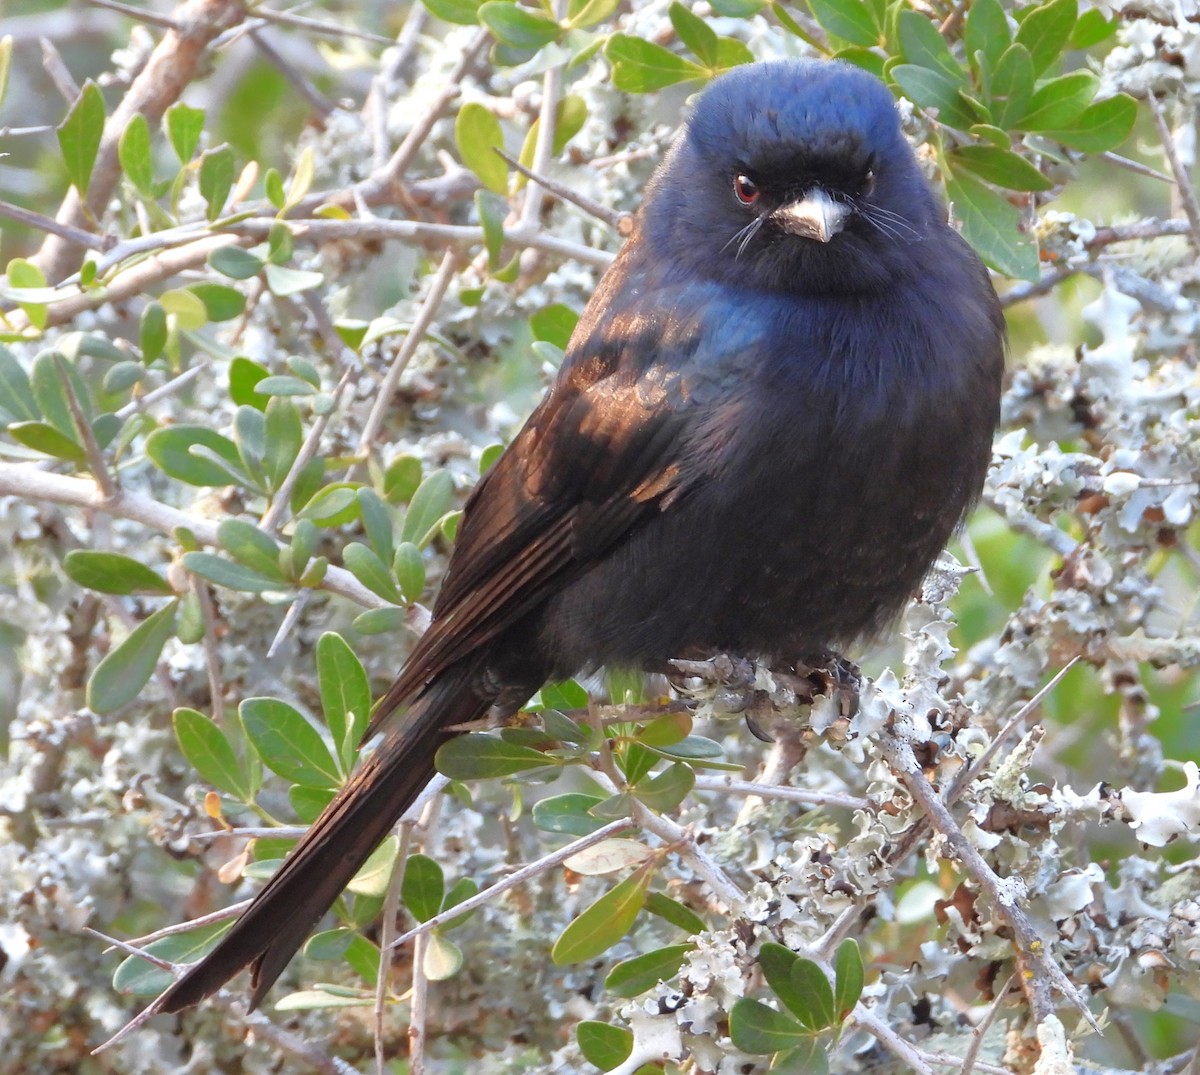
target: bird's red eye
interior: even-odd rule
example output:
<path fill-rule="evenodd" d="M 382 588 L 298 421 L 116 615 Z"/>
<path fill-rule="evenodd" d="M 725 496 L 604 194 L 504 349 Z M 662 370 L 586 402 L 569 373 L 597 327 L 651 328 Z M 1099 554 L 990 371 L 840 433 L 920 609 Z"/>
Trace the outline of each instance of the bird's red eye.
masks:
<path fill-rule="evenodd" d="M 760 190 L 757 184 L 748 176 L 744 174 L 738 174 L 734 181 L 734 193 L 740 203 L 745 206 L 753 205 L 760 198 Z"/>

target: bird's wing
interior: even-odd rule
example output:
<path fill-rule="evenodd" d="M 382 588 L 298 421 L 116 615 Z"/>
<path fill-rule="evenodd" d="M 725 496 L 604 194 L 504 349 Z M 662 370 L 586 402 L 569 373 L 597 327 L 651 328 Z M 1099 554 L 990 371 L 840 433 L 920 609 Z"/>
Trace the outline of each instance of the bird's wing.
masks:
<path fill-rule="evenodd" d="M 708 394 L 695 392 L 695 370 L 707 379 L 721 363 L 707 311 L 682 319 L 676 311 L 697 299 L 665 288 L 639 294 L 637 302 L 607 312 L 603 322 L 574 348 L 551 392 L 468 500 L 451 562 L 435 606 L 433 623 L 415 648 L 398 680 L 376 707 L 372 732 L 391 709 L 415 695 L 444 669 L 489 642 L 580 574 L 626 532 L 682 495 L 704 475 L 694 448 Z"/>

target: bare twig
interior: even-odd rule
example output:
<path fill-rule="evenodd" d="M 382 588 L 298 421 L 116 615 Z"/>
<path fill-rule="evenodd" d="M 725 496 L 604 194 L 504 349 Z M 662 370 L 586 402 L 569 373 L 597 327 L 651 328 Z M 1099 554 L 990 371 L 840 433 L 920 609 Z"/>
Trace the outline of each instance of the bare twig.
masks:
<path fill-rule="evenodd" d="M 562 64 L 554 64 L 543 73 L 543 91 L 538 123 L 538 131 L 531 171 L 534 177 L 527 185 L 519 219 L 521 227 L 527 229 L 536 227 L 539 222 L 544 201 L 544 193 L 536 176 L 547 172 L 553 152 L 553 146 L 562 81 Z M 556 20 L 562 20 L 566 14 L 567 5 L 565 0 L 553 0 L 553 15 Z"/>
<path fill-rule="evenodd" d="M 105 502 L 118 495 L 119 488 L 105 461 L 89 421 L 84 414 L 65 366 L 65 360 L 56 355 L 56 364 L 74 427 L 82 444 L 89 469 L 96 481 Z"/>
<path fill-rule="evenodd" d="M 386 1075 L 386 1057 L 384 1053 L 386 1001 L 390 984 L 392 959 L 391 954 L 395 935 L 400 896 L 407 864 L 413 826 L 413 822 L 401 822 L 397 856 L 385 895 L 379 941 L 380 961 L 376 984 L 374 1008 L 374 1033 L 377 1075 Z"/>
<path fill-rule="evenodd" d="M 437 271 L 433 278 L 426 296 L 400 349 L 385 376 L 359 438 L 359 451 L 365 453 L 371 450 L 393 398 L 400 378 L 433 321 L 454 275 L 457 260 L 453 251 L 447 250 Z"/>
<path fill-rule="evenodd" d="M 633 821 L 623 818 L 615 820 L 547 855 L 516 870 L 497 883 L 486 888 L 451 908 L 419 924 L 394 940 L 391 947 L 398 947 L 446 922 L 485 905 L 504 892 L 562 864 L 568 858 L 617 834 L 633 827 Z"/>
<path fill-rule="evenodd" d="M 78 244 L 93 250 L 102 251 L 113 245 L 114 237 L 110 235 L 101 236 L 67 224 L 62 224 L 55 220 L 40 214 L 6 202 L 0 202 L 0 216 L 19 222 L 37 230 L 58 236 L 64 240 Z"/>
<path fill-rule="evenodd" d="M 255 18 L 282 25 L 292 26 L 317 34 L 328 36 L 352 38 L 390 47 L 393 43 L 391 38 L 371 32 L 295 14 L 291 12 L 278 11 L 257 6 L 253 9 Z"/>
<path fill-rule="evenodd" d="M 962 1069 L 959 1075 L 970 1075 L 977 1065 L 978 1055 L 986 1036 L 988 1030 L 994 1021 L 1006 996 L 1015 984 L 1015 977 L 1011 976 L 998 993 L 981 1021 L 973 1028 L 971 1040 L 963 1059 Z"/>
<path fill-rule="evenodd" d="M 327 116 L 337 108 L 336 104 L 318 90 L 309 78 L 302 72 L 268 40 L 262 30 L 252 29 L 248 34 L 255 46 L 262 54 L 300 93 L 320 116 Z"/>
<path fill-rule="evenodd" d="M 136 521 L 162 534 L 172 535 L 177 528 L 187 528 L 203 545 L 218 546 L 216 521 L 189 514 L 129 490 L 121 490 L 112 498 L 106 498 L 93 481 L 56 474 L 31 465 L 0 463 L 0 495 L 10 495 L 32 501 L 40 500 L 101 511 L 114 517 Z M 366 588 L 348 571 L 330 565 L 321 588 L 337 593 L 368 608 L 392 607 Z"/>
<path fill-rule="evenodd" d="M 917 804 L 966 870 L 987 896 L 995 912 L 1007 922 L 1013 933 L 1020 965 L 1029 972 L 1022 979 L 1034 1017 L 1040 1023 L 1054 1015 L 1052 988 L 1056 989 L 1076 1007 L 1096 1032 L 1100 1034 L 1100 1028 L 1077 989 L 1049 954 L 1047 943 L 1040 937 L 1018 902 L 1019 895 L 997 875 L 967 838 L 925 776 L 909 743 L 888 733 L 879 738 L 879 744 L 891 767 Z"/>
<path fill-rule="evenodd" d="M 177 24 L 175 20 L 168 16 L 163 15 L 150 10 L 119 2 L 119 0 L 85 0 L 88 4 L 110 10 L 126 16 L 138 22 L 173 30 L 177 29 Z"/>
<path fill-rule="evenodd" d="M 501 149 L 494 150 L 514 169 L 560 199 L 575 205 L 590 215 L 594 216 L 623 234 L 631 215 L 613 210 L 546 176 L 542 175 L 527 167 L 516 158 Z"/>
<path fill-rule="evenodd" d="M 1152 92 L 1147 95 L 1147 100 L 1154 118 L 1166 156 L 1175 180 L 1175 185 L 1181 205 L 1189 223 L 1189 234 L 1194 249 L 1200 254 L 1200 203 L 1197 199 L 1192 179 L 1178 153 L 1173 135 L 1157 97 Z"/>
<path fill-rule="evenodd" d="M 69 105 L 73 105 L 80 95 L 81 89 L 69 70 L 52 41 L 43 36 L 40 40 L 43 60 L 43 66 L 59 93 Z"/>
<path fill-rule="evenodd" d="M 788 801 L 819 807 L 834 807 L 855 810 L 868 810 L 874 805 L 868 799 L 835 792 L 822 792 L 782 785 L 747 781 L 721 776 L 697 776 L 695 786 L 698 791 L 717 791 L 730 794 Z"/>

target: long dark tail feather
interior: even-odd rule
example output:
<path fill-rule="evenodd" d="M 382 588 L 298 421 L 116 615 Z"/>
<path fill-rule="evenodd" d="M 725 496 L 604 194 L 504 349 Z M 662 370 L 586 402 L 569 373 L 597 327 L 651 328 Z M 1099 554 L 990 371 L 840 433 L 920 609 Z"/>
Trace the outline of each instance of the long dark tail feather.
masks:
<path fill-rule="evenodd" d="M 216 948 L 154 1001 L 153 1012 L 177 1012 L 210 996 L 247 965 L 251 970 L 251 1009 L 256 1008 L 316 924 L 434 775 L 434 755 L 445 738 L 442 728 L 482 718 L 490 704 L 473 689 L 471 670 L 460 665 L 442 674 L 418 696 L 369 757 L 362 763 Z"/>

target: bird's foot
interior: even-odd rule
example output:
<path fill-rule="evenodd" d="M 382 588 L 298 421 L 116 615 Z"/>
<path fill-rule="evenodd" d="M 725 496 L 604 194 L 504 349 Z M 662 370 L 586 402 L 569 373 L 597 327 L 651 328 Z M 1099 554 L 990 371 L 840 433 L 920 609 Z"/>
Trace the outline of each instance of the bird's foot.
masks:
<path fill-rule="evenodd" d="M 839 715 L 850 720 L 858 710 L 862 679 L 861 671 L 855 663 L 839 654 L 832 652 L 822 652 L 795 662 L 792 673 L 775 673 L 777 679 L 785 675 L 789 686 L 796 692 L 797 700 L 810 703 L 818 697 L 832 698 L 837 703 Z"/>

